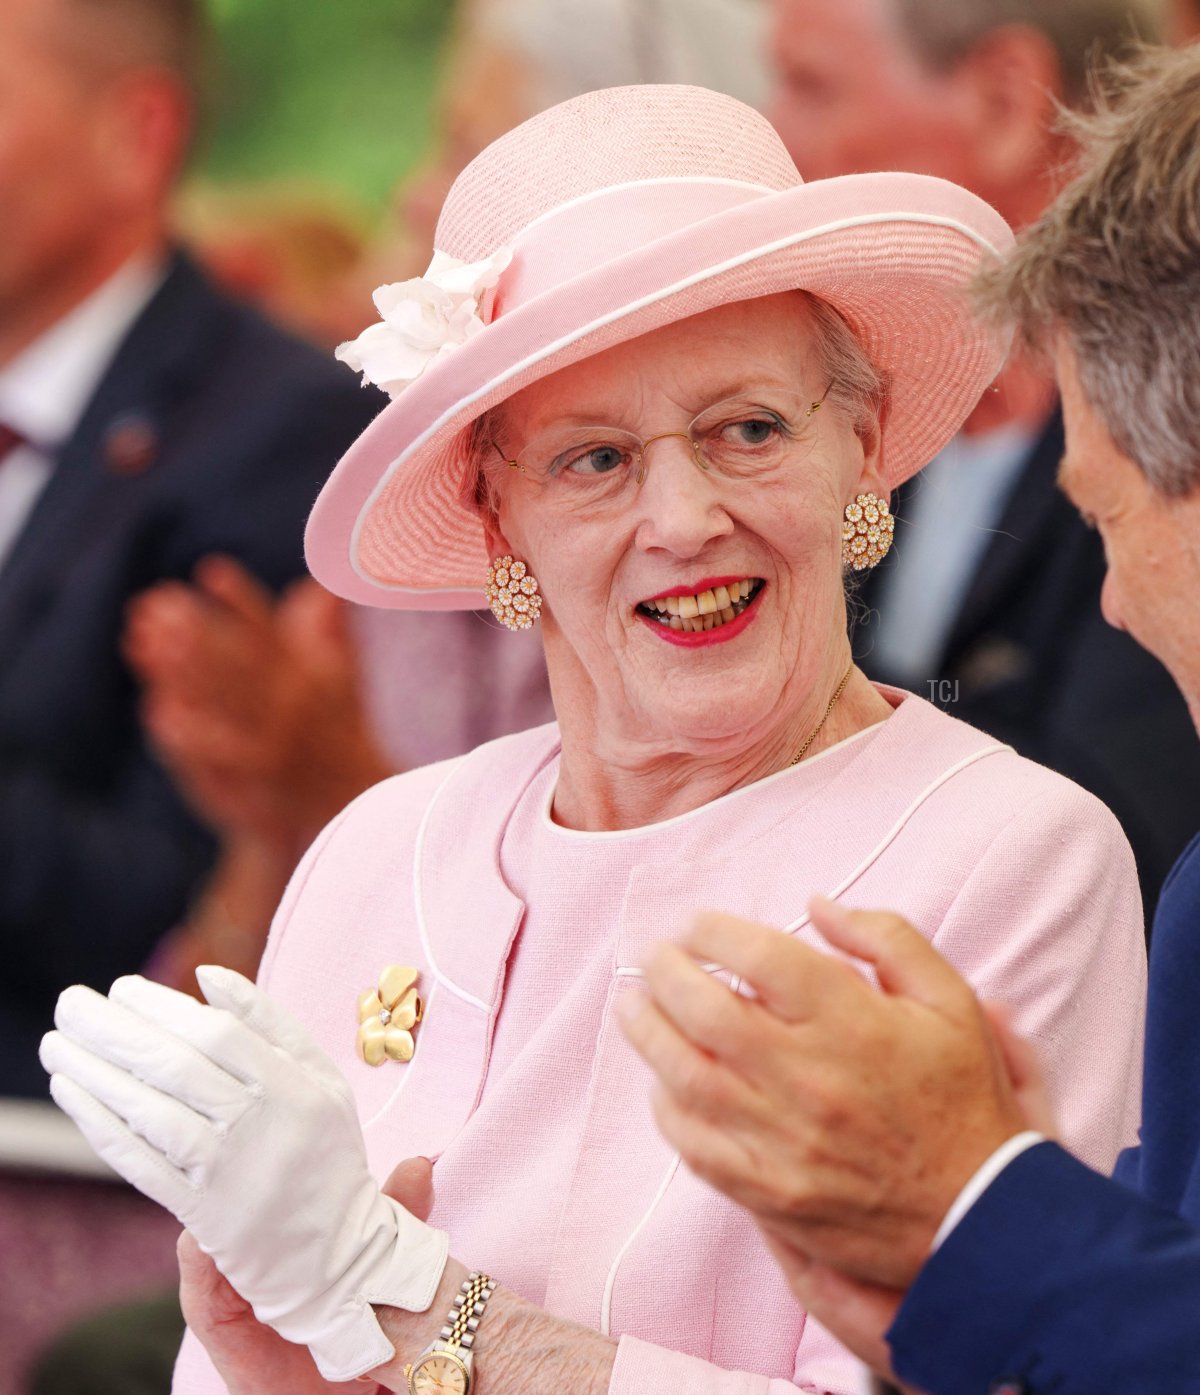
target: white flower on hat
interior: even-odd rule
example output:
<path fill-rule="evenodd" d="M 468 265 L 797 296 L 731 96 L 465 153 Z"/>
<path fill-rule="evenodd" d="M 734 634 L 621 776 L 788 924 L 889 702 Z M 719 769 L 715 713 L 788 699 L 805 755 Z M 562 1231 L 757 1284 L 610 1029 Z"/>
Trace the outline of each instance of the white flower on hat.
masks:
<path fill-rule="evenodd" d="M 511 247 L 502 247 L 482 262 L 467 263 L 436 250 L 425 276 L 378 287 L 372 297 L 383 322 L 371 325 L 355 339 L 337 346 L 335 357 L 363 375 L 364 381 L 378 386 L 394 398 L 426 369 L 433 360 L 455 349 L 484 328 L 491 315 L 494 287 L 513 256 Z"/>

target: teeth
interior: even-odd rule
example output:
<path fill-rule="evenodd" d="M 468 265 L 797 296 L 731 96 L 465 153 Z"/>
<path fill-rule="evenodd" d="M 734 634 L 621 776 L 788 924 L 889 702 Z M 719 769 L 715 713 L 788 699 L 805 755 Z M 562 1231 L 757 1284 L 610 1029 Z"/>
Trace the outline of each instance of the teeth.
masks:
<path fill-rule="evenodd" d="M 747 579 L 710 589 L 698 594 L 657 598 L 643 603 L 646 610 L 663 618 L 663 623 L 678 631 L 699 632 L 729 621 L 741 613 L 754 588 L 754 581 Z"/>

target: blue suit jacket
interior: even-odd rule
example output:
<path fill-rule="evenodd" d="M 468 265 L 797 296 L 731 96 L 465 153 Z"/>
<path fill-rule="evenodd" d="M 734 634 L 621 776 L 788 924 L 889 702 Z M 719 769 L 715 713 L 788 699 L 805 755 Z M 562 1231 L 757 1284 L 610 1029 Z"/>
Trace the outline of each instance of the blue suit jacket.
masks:
<path fill-rule="evenodd" d="M 213 856 L 212 840 L 191 816 L 140 736 L 135 685 L 118 652 L 126 602 L 156 580 L 187 577 L 199 557 L 216 550 L 238 557 L 274 588 L 303 573 L 302 529 L 310 504 L 338 457 L 383 402 L 342 367 L 219 293 L 188 260 L 176 257 L 166 280 L 123 342 L 0 574 L 0 1094 L 43 1095 L 47 1086 L 35 1052 L 61 987 L 78 980 L 105 988 L 116 975 L 138 969 L 158 938 L 179 919 Z"/>
<path fill-rule="evenodd" d="M 1189 846 L 1164 886 L 1152 938 L 1141 1146 L 1122 1155 L 1114 1181 L 1098 1176 L 1051 1143 L 1023 1154 L 1001 1174 L 923 1269 L 888 1336 L 900 1378 L 934 1395 L 983 1395 L 994 1389 L 1041 1395 L 1196 1395 L 1200 1390 L 1200 837 Z"/>

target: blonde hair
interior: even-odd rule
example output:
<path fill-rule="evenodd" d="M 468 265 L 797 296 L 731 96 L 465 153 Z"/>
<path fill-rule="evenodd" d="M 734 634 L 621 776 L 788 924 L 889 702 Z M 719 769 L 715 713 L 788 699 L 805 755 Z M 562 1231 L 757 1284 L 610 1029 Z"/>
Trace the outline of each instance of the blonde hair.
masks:
<path fill-rule="evenodd" d="M 1020 240 L 1012 257 L 978 282 L 978 298 L 985 315 L 1014 323 L 1027 348 L 1047 350 L 1061 334 L 1074 351 L 1082 390 L 1115 442 L 1162 494 L 1178 497 L 1200 485 L 1200 338 L 1195 311 L 1200 299 L 1200 48 L 1178 51 L 1150 50 L 1096 78 L 1093 113 L 1068 119 L 1082 149 L 1078 176 Z"/>

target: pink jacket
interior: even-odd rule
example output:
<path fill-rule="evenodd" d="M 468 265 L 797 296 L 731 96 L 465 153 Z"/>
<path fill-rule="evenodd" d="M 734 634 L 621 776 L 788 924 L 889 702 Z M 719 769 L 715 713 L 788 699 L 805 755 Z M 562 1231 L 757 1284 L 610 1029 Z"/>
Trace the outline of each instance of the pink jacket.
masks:
<path fill-rule="evenodd" d="M 538 985 L 520 972 L 526 907 L 500 875 L 501 847 L 524 790 L 554 776 L 558 734 L 553 726 L 496 741 L 461 759 L 398 776 L 362 796 L 325 831 L 296 873 L 277 917 L 260 978 L 302 1018 L 354 1085 L 372 1166 L 381 1179 L 405 1156 L 435 1157 L 436 1223 L 449 1230 L 452 1252 L 558 1314 L 620 1337 L 612 1395 L 782 1395 L 795 1389 L 849 1395 L 870 1389 L 865 1370 L 796 1306 L 748 1216 L 682 1168 L 656 1131 L 648 1106 L 649 1076 L 620 1035 L 611 1007 L 619 994 L 638 991 L 637 958 L 650 943 L 679 931 L 689 910 L 710 905 L 808 937 L 804 907 L 814 891 L 899 911 L 925 930 L 983 995 L 1011 1003 L 1018 1028 L 1043 1048 L 1066 1142 L 1102 1168 L 1136 1135 L 1144 982 L 1142 919 L 1132 856 L 1112 815 L 1090 795 L 911 696 L 891 695 L 897 712 L 871 733 L 718 802 L 724 834 L 708 855 L 683 862 L 661 855 L 622 874 L 615 925 L 562 913 L 556 934 L 587 938 L 586 966 L 552 1002 L 533 1001 Z M 389 962 L 418 964 L 428 1005 L 412 1063 L 369 1069 L 354 1056 L 357 997 Z M 190 1335 L 177 1365 L 175 1395 L 213 1395 L 222 1385 Z M 496 1040 L 515 1017 L 530 1024 L 523 1048 L 495 1061 Z"/>

